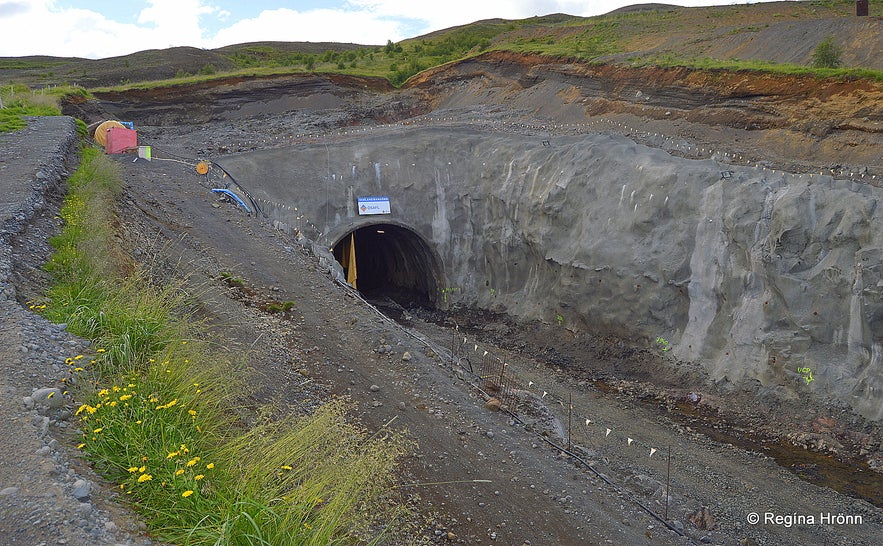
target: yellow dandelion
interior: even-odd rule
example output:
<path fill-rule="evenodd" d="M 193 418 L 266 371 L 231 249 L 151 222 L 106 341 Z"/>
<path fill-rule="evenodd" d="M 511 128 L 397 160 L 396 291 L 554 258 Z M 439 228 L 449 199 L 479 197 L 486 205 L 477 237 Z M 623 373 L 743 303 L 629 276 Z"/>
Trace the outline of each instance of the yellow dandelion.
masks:
<path fill-rule="evenodd" d="M 185 471 L 183 469 L 179 469 L 175 471 L 175 476 L 179 476 L 183 474 L 184 474 Z"/>
<path fill-rule="evenodd" d="M 181 496 L 185 498 L 189 497 L 190 496 L 194 493 L 192 490 L 187 490 L 183 492 Z"/>
<path fill-rule="evenodd" d="M 195 418 L 197 413 L 196 411 L 191 409 L 192 410 L 188 410 L 188 414 L 192 417 Z"/>
<path fill-rule="evenodd" d="M 311 530 L 314 528 L 309 524 L 305 522 L 303 524 L 306 529 Z"/>
<path fill-rule="evenodd" d="M 137 425 L 141 425 L 142 424 L 142 420 L 137 420 L 136 423 Z"/>
<path fill-rule="evenodd" d="M 111 407 L 116 407 L 118 404 L 118 402 L 116 401 L 111 401 L 108 405 Z"/>
<path fill-rule="evenodd" d="M 82 449 L 87 444 L 83 443 L 80 443 L 77 447 L 77 449 Z"/>
<path fill-rule="evenodd" d="M 142 475 L 138 477 L 138 483 L 141 483 L 152 480 L 152 476 L 149 474 L 142 474 Z"/>
<path fill-rule="evenodd" d="M 119 487 L 122 491 L 124 489 L 125 485 L 126 484 L 120 484 Z"/>
<path fill-rule="evenodd" d="M 204 477 L 204 475 L 200 474 L 196 474 L 198 475 L 194 476 L 194 480 L 196 480 L 198 481 L 203 479 Z"/>
<path fill-rule="evenodd" d="M 74 362 L 73 358 L 69 357 L 67 359 L 66 357 L 65 363 L 69 365 L 74 363 Z"/>
<path fill-rule="evenodd" d="M 84 368 L 80 367 L 77 367 L 73 370 L 76 372 L 80 372 L 84 371 Z"/>
<path fill-rule="evenodd" d="M 121 390 L 119 386 L 114 385 L 112 388 L 112 391 L 115 392 L 119 392 Z"/>
<path fill-rule="evenodd" d="M 200 459 L 200 457 L 194 457 L 193 459 L 189 460 L 186 464 L 186 466 L 191 467 L 195 466 L 199 461 Z"/>
<path fill-rule="evenodd" d="M 83 404 L 76 410 L 75 415 L 77 416 L 84 411 L 86 411 L 89 407 L 88 405 L 84 404 Z"/>
<path fill-rule="evenodd" d="M 103 389 L 98 392 L 98 397 L 103 397 L 109 395 L 109 390 L 107 389 Z"/>
<path fill-rule="evenodd" d="M 140 466 L 142 467 L 138 468 L 138 472 L 143 473 L 146 471 L 146 466 Z"/>
<path fill-rule="evenodd" d="M 180 455 L 180 451 L 174 451 L 176 452 L 172 452 L 168 453 L 167 458 L 167 459 L 171 459 L 179 455 Z"/>
<path fill-rule="evenodd" d="M 292 467 L 288 465 L 283 465 L 281 468 L 284 470 L 292 470 Z"/>
<path fill-rule="evenodd" d="M 198 382 L 197 383 L 193 383 L 194 388 L 195 387 L 199 387 L 201 385 Z"/>
<path fill-rule="evenodd" d="M 94 428 L 93 433 L 100 433 L 103 429 L 103 427 L 99 427 L 95 429 Z"/>
<path fill-rule="evenodd" d="M 179 448 L 179 450 L 183 453 L 189 453 L 189 449 L 187 448 L 186 444 L 181 444 Z"/>
<path fill-rule="evenodd" d="M 95 351 L 98 353 L 102 353 L 106 352 L 106 349 L 102 348 L 99 348 Z"/>
<path fill-rule="evenodd" d="M 132 398 L 134 396 L 130 394 L 126 394 L 121 396 L 120 396 L 119 400 L 122 401 L 126 401 Z"/>
<path fill-rule="evenodd" d="M 182 346 L 183 345 L 187 344 L 187 340 L 182 340 L 184 341 L 181 341 Z"/>
<path fill-rule="evenodd" d="M 80 360 L 85 357 L 81 354 L 74 357 L 74 360 Z"/>
<path fill-rule="evenodd" d="M 214 463 L 210 463 L 206 465 L 206 468 L 210 470 L 214 468 L 215 466 L 215 464 Z"/>
<path fill-rule="evenodd" d="M 129 473 L 135 473 L 139 472 L 139 468 L 137 467 L 130 467 L 128 470 Z"/>

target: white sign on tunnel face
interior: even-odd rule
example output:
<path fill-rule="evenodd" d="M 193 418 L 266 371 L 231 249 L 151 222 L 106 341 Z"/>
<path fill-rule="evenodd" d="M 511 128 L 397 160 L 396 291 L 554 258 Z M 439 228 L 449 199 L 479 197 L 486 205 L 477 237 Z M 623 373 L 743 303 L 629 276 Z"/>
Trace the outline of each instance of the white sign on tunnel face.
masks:
<path fill-rule="evenodd" d="M 366 197 L 358 197 L 358 211 L 359 215 L 389 214 L 391 213 L 389 196 L 368 196 Z"/>

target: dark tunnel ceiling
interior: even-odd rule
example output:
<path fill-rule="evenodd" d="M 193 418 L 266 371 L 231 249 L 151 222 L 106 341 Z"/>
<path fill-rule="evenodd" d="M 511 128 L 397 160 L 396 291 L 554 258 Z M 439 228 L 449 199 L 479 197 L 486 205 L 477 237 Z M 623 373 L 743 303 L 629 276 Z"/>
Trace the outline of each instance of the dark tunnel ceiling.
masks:
<path fill-rule="evenodd" d="M 367 297 L 374 299 L 388 297 L 402 305 L 414 303 L 425 306 L 433 306 L 437 298 L 438 280 L 436 260 L 425 241 L 411 230 L 392 224 L 379 223 L 361 227 L 354 231 L 356 253 L 357 289 Z M 334 248 L 335 259 L 345 264 L 344 253 L 348 251 L 349 233 Z"/>

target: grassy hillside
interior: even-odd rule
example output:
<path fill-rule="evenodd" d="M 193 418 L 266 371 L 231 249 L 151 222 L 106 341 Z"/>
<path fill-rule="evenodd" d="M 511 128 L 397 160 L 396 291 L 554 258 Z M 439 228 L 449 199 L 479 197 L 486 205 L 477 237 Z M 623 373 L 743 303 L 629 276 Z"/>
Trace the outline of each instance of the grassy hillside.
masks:
<path fill-rule="evenodd" d="M 96 60 L 42 57 L 0 58 L 0 84 L 13 81 L 34 86 L 77 84 L 88 88 L 129 85 L 147 81 L 208 79 L 221 75 L 251 75 L 296 72 L 330 72 L 387 78 L 396 86 L 422 70 L 492 49 L 548 55 L 568 60 L 609 63 L 680 65 L 707 68 L 761 69 L 790 71 L 811 65 L 815 48 L 829 35 L 841 54 L 841 67 L 859 76 L 880 76 L 866 71 L 883 71 L 882 2 L 872 2 L 871 17 L 856 18 L 853 0 L 810 0 L 695 8 L 685 8 L 660 4 L 644 4 L 589 18 L 557 14 L 518 20 L 488 19 L 385 45 L 267 42 L 233 45 L 211 51 L 185 47 L 146 51 L 127 56 Z"/>

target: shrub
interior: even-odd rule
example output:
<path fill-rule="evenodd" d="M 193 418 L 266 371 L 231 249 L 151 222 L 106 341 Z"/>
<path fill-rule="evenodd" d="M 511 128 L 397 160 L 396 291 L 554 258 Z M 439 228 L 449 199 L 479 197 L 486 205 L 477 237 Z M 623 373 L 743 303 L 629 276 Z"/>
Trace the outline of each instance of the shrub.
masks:
<path fill-rule="evenodd" d="M 836 68 L 840 66 L 842 62 L 841 58 L 842 54 L 842 49 L 835 44 L 832 36 L 827 36 L 823 41 L 818 44 L 814 51 L 812 59 L 812 66 L 816 68 Z"/>

